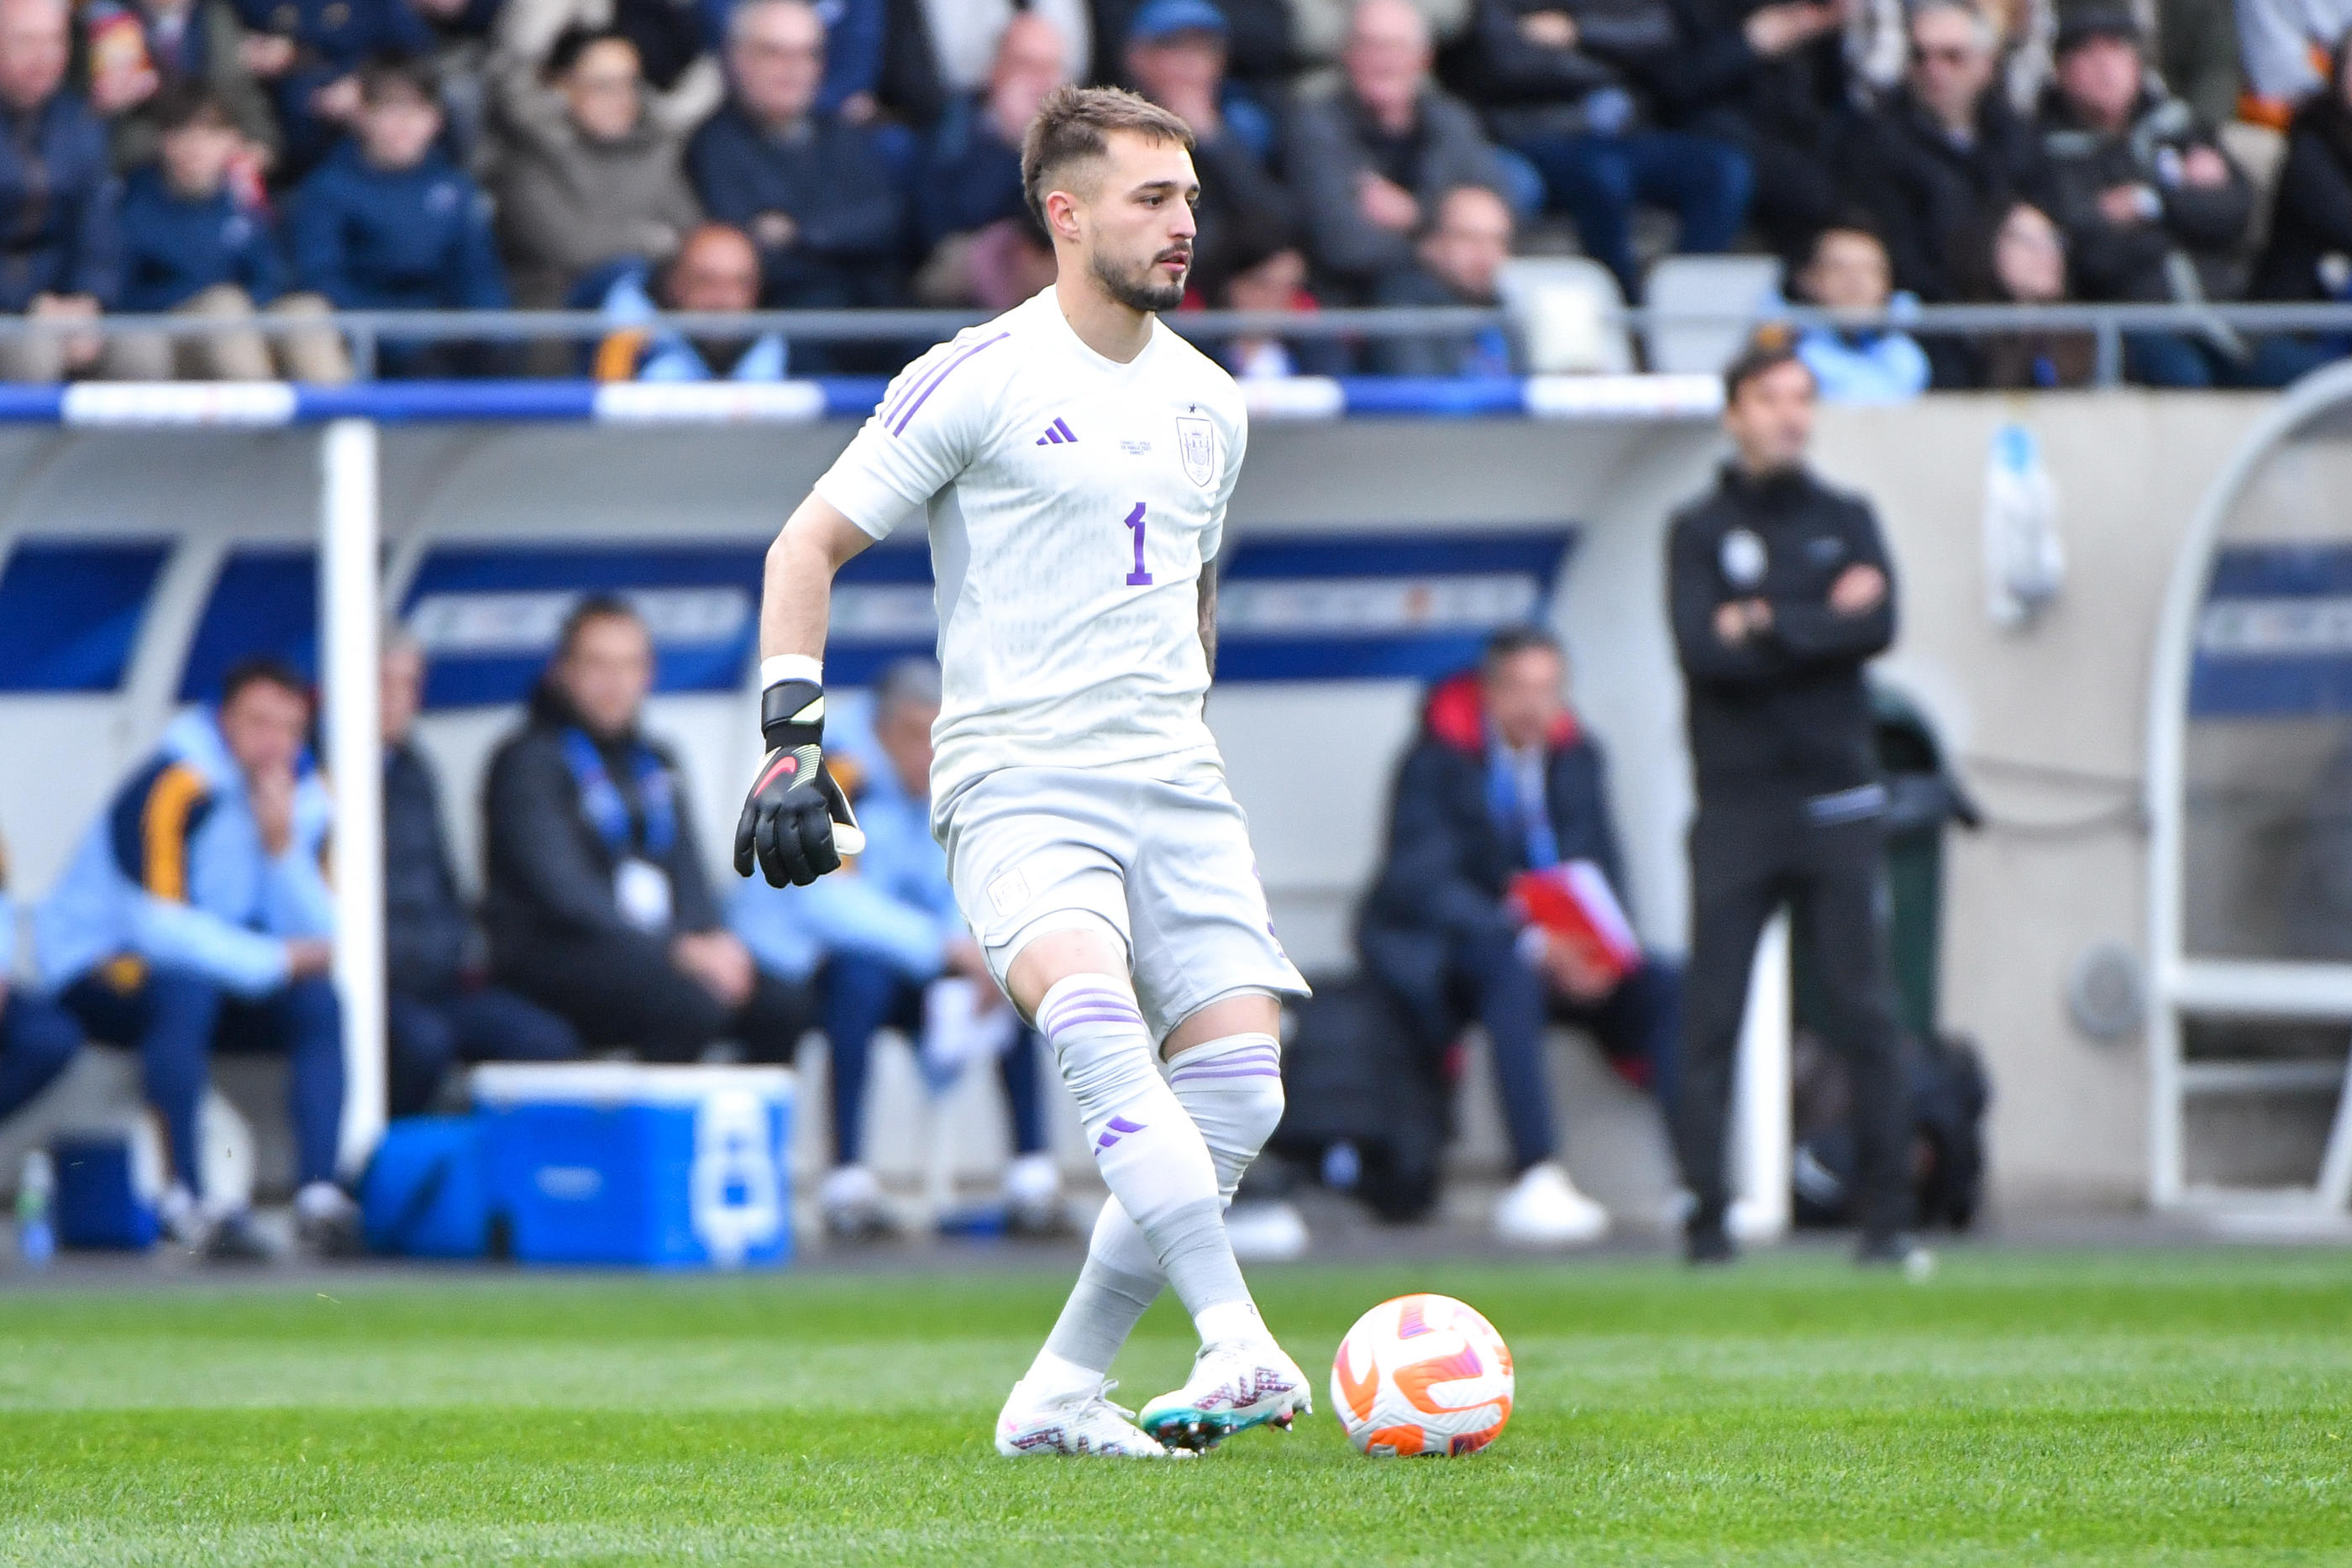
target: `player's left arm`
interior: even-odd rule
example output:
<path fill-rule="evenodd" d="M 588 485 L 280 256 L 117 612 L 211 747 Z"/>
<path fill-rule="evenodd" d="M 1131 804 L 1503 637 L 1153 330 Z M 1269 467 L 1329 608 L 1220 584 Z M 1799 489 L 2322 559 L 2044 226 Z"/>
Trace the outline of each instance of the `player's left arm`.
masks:
<path fill-rule="evenodd" d="M 1217 661 L 1217 626 L 1216 620 L 1217 589 L 1214 561 L 1204 561 L 1199 573 L 1198 630 L 1209 674 L 1213 681 Z"/>

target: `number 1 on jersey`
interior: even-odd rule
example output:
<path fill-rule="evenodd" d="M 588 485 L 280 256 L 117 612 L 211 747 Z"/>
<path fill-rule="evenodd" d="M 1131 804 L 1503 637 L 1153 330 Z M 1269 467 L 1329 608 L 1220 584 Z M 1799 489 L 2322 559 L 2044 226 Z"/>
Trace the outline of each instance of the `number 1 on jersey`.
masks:
<path fill-rule="evenodd" d="M 1125 520 L 1125 526 L 1134 533 L 1134 567 L 1125 580 L 1129 586 L 1150 585 L 1154 580 L 1145 566 L 1146 504 L 1139 501 Z"/>

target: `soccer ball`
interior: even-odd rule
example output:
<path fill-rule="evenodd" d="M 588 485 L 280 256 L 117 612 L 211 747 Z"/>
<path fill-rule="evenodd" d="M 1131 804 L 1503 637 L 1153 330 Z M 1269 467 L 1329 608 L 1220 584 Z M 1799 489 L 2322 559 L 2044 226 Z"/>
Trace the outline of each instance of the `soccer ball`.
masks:
<path fill-rule="evenodd" d="M 1499 1334 L 1483 1316 L 1462 1301 L 1442 1295 L 1415 1293 L 1384 1302 L 1361 1316 L 1342 1341 L 1335 1359 L 1330 1385 L 1331 1407 L 1356 1449 L 1370 1456 L 1455 1457 L 1477 1452 L 1498 1437 L 1511 1415 L 1514 1383 L 1512 1355 Z"/>

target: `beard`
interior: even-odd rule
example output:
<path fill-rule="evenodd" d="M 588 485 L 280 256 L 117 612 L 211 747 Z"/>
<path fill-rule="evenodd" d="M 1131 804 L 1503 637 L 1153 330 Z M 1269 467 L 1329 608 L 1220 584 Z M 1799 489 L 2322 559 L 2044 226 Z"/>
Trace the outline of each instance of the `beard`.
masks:
<path fill-rule="evenodd" d="M 1106 293 L 1118 303 L 1139 312 L 1157 312 L 1175 309 L 1183 298 L 1185 277 L 1170 279 L 1159 271 L 1160 256 L 1126 272 L 1118 269 L 1106 257 L 1098 254 L 1092 259 L 1090 270 Z"/>

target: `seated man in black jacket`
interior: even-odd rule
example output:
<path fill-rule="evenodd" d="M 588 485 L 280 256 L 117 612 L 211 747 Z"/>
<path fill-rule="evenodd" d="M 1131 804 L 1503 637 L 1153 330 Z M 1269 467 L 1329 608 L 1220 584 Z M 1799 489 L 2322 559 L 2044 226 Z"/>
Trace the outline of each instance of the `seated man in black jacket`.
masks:
<path fill-rule="evenodd" d="M 383 789 L 389 1111 L 395 1118 L 428 1110 L 449 1068 L 457 1061 L 563 1061 L 579 1055 L 579 1040 L 562 1019 L 509 991 L 482 985 L 471 953 L 471 923 L 457 891 L 442 823 L 437 786 L 430 765 L 410 739 L 421 702 L 425 663 L 415 641 L 395 632 L 387 641 L 381 666 L 380 720 L 385 754 Z"/>
<path fill-rule="evenodd" d="M 1908 25 L 1910 62 L 1904 83 L 1851 139 L 1846 161 L 1856 196 L 1873 216 L 1892 264 L 1894 286 L 1932 304 L 1966 298 L 1974 253 L 2018 201 L 2044 202 L 2039 141 L 2031 126 L 2012 110 L 1999 80 L 1999 38 L 1990 19 L 1967 0 L 1926 0 L 1913 8 Z"/>
<path fill-rule="evenodd" d="M 671 753 L 642 734 L 640 711 L 653 683 L 653 649 L 646 623 L 621 600 L 592 596 L 572 610 L 522 729 L 501 745 L 491 761 L 485 793 L 487 885 L 483 913 L 498 978 L 566 1018 L 591 1047 L 632 1047 L 650 1061 L 692 1061 L 719 1040 L 733 1040 L 752 1061 L 788 1061 L 808 1013 L 799 989 L 757 969 L 742 943 L 725 928 L 709 883 L 681 775 Z"/>
<path fill-rule="evenodd" d="M 1503 630 L 1489 641 L 1480 671 L 1439 685 L 1428 703 L 1422 734 L 1398 770 L 1385 862 L 1362 912 L 1359 937 L 1365 969 L 1392 988 L 1435 1049 L 1443 1049 L 1474 1019 L 1486 1027 L 1519 1178 L 1497 1208 L 1496 1228 L 1505 1240 L 1531 1246 L 1588 1242 L 1606 1232 L 1607 1213 L 1575 1189 L 1559 1163 L 1543 1033 L 1554 1018 L 1583 1027 L 1612 1054 L 1671 1098 L 1680 980 L 1673 965 L 1649 956 L 1621 980 L 1593 962 L 1582 948 L 1525 919 L 1508 894 L 1518 873 L 1588 861 L 1622 900 L 1625 882 L 1606 794 L 1604 759 L 1564 701 L 1566 658 L 1558 639 L 1538 627 Z"/>

